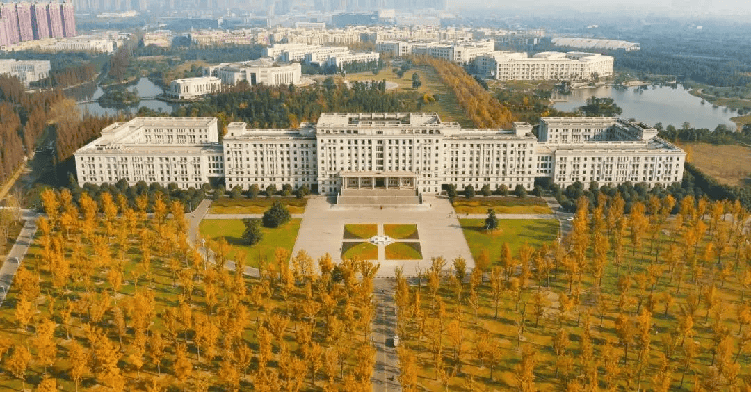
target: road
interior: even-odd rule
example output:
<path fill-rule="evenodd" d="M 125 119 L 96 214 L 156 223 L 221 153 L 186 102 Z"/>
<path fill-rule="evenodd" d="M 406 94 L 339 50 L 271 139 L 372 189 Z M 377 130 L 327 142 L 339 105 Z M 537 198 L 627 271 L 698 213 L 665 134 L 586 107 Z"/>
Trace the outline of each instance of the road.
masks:
<path fill-rule="evenodd" d="M 396 307 L 394 299 L 394 279 L 374 279 L 374 299 L 376 307 L 372 330 L 372 337 L 376 351 L 376 361 L 373 375 L 371 380 L 373 392 L 389 392 L 402 391 L 398 380 L 400 374 L 397 354 L 393 339 L 396 334 Z"/>
<path fill-rule="evenodd" d="M 18 268 L 23 262 L 24 257 L 31 243 L 37 228 L 36 221 L 32 220 L 26 220 L 24 225 L 14 245 L 10 251 L 0 270 L 0 307 L 5 300 L 7 292 L 11 285 Z"/>

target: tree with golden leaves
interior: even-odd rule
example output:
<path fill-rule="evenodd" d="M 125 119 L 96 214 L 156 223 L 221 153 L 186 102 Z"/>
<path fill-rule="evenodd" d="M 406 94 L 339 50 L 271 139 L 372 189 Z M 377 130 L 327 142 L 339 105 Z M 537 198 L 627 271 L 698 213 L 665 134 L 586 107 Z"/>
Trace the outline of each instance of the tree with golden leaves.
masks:
<path fill-rule="evenodd" d="M 13 376 L 21 380 L 22 382 L 23 391 L 25 391 L 25 378 L 28 365 L 31 360 L 31 354 L 24 345 L 16 344 L 13 348 L 13 352 L 8 360 L 6 360 L 6 367 L 8 371 L 10 371 Z"/>

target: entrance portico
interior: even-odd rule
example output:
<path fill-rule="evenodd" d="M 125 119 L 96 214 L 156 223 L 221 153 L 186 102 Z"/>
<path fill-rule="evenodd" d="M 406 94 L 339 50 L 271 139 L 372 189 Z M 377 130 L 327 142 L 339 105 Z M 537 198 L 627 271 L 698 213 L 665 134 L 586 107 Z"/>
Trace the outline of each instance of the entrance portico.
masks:
<path fill-rule="evenodd" d="M 397 172 L 366 171 L 362 172 L 341 172 L 340 177 L 342 181 L 342 190 L 351 189 L 383 189 L 406 190 L 414 190 L 416 187 L 416 175 L 410 172 L 405 171 Z"/>

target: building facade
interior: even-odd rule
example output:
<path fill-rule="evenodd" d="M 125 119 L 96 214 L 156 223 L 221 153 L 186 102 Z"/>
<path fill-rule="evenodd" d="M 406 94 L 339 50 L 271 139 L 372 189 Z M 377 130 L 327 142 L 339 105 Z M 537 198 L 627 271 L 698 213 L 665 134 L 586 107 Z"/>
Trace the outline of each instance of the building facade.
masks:
<path fill-rule="evenodd" d="M 171 81 L 168 90 L 164 93 L 170 97 L 180 99 L 192 99 L 213 93 L 221 91 L 222 82 L 219 78 L 211 76 L 203 76 L 205 77 L 188 78 Z"/>
<path fill-rule="evenodd" d="M 489 54 L 476 57 L 474 63 L 479 73 L 484 76 L 502 80 L 568 80 L 573 81 L 580 80 L 587 81 L 602 77 L 608 77 L 613 75 L 613 57 L 604 55 L 579 52 L 541 52 L 529 58 L 526 53 L 517 53 L 496 51 Z"/>
<path fill-rule="evenodd" d="M 138 118 L 126 124 L 114 124 L 103 131 L 103 136 L 75 153 L 79 182 L 118 182 L 116 175 L 127 176 L 130 184 L 140 180 L 163 183 L 178 182 L 180 187 L 196 187 L 197 182 L 221 176 L 227 188 L 239 187 L 246 189 L 255 184 L 262 189 L 272 185 L 280 189 L 287 183 L 295 188 L 305 186 L 321 194 L 336 195 L 344 188 L 414 188 L 420 193 L 438 194 L 446 184 L 479 189 L 486 185 L 496 188 L 502 185 L 512 189 L 519 185 L 531 190 L 537 178 L 546 178 L 563 187 L 579 182 L 613 186 L 626 181 L 667 186 L 681 181 L 686 153 L 679 148 L 657 137 L 657 131 L 642 124 L 613 118 L 541 118 L 537 137 L 528 123 L 514 123 L 512 130 L 490 130 L 462 129 L 457 123 L 441 121 L 437 114 L 400 113 L 378 114 L 322 114 L 316 124 L 304 123 L 294 130 L 248 129 L 243 122 L 230 123 L 220 146 L 216 137 L 188 142 L 195 144 L 186 167 L 179 168 L 191 174 L 183 180 L 183 174 L 174 175 L 170 167 L 147 168 L 150 172 L 133 173 L 102 165 L 121 163 L 121 156 L 127 156 L 126 164 L 133 163 L 138 149 L 166 158 L 173 147 L 185 156 L 186 142 L 176 144 L 175 132 L 163 131 L 166 136 L 156 140 L 158 126 L 150 126 L 151 132 L 140 131 L 155 121 L 166 130 L 172 118 L 161 118 L 157 121 Z M 177 118 L 174 123 L 186 128 L 186 118 Z M 210 166 L 217 163 L 217 154 L 222 161 L 222 167 Z M 204 117 L 193 122 L 208 122 Z M 210 132 L 216 132 L 216 121 Z M 211 161 L 203 156 L 215 157 Z"/>
<path fill-rule="evenodd" d="M 222 178 L 224 174 L 224 160 L 221 146 L 218 142 L 217 118 L 136 118 L 128 122 L 113 124 L 102 130 L 100 137 L 76 151 L 75 155 L 77 179 L 81 184 L 88 183 L 98 184 L 107 183 L 115 183 L 124 178 L 132 185 L 140 181 L 151 183 L 156 182 L 166 186 L 171 183 L 175 183 L 181 188 L 199 187 L 213 178 Z"/>
<path fill-rule="evenodd" d="M 251 86 L 261 84 L 272 86 L 295 84 L 300 84 L 302 72 L 300 63 L 295 63 L 284 65 L 275 65 L 271 59 L 259 59 L 257 60 L 240 63 L 225 63 L 213 66 L 205 67 L 204 72 L 205 76 L 213 76 L 219 78 L 223 84 L 235 86 L 239 81 L 247 81 Z"/>
<path fill-rule="evenodd" d="M 49 60 L 26 60 L 4 59 L 0 59 L 0 74 L 6 74 L 17 77 L 21 82 L 28 86 L 29 82 L 34 82 L 47 77 L 49 74 L 51 68 Z"/>

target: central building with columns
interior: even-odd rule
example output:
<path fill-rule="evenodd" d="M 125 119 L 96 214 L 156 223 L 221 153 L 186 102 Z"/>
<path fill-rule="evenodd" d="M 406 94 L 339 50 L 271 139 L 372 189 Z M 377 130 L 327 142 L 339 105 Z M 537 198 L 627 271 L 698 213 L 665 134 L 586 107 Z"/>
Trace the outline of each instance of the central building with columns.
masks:
<path fill-rule="evenodd" d="M 494 189 L 504 184 L 511 190 L 519 185 L 531 190 L 537 177 L 547 177 L 564 188 L 576 181 L 615 185 L 627 181 L 667 186 L 682 179 L 685 154 L 682 150 L 658 138 L 656 130 L 639 123 L 610 118 L 542 118 L 538 138 L 533 133 L 533 127 L 526 123 L 514 123 L 511 130 L 462 129 L 458 123 L 441 121 L 436 113 L 395 113 L 341 114 L 321 114 L 316 124 L 304 123 L 296 130 L 247 129 L 245 123 L 231 123 L 224 139 L 225 179 L 227 188 L 241 186 L 244 190 L 256 183 L 261 188 L 290 184 L 295 188 L 305 185 L 319 194 L 335 195 L 350 189 L 413 189 L 420 193 L 438 194 L 446 183 L 462 188 L 469 185 L 480 190 L 485 184 Z"/>

